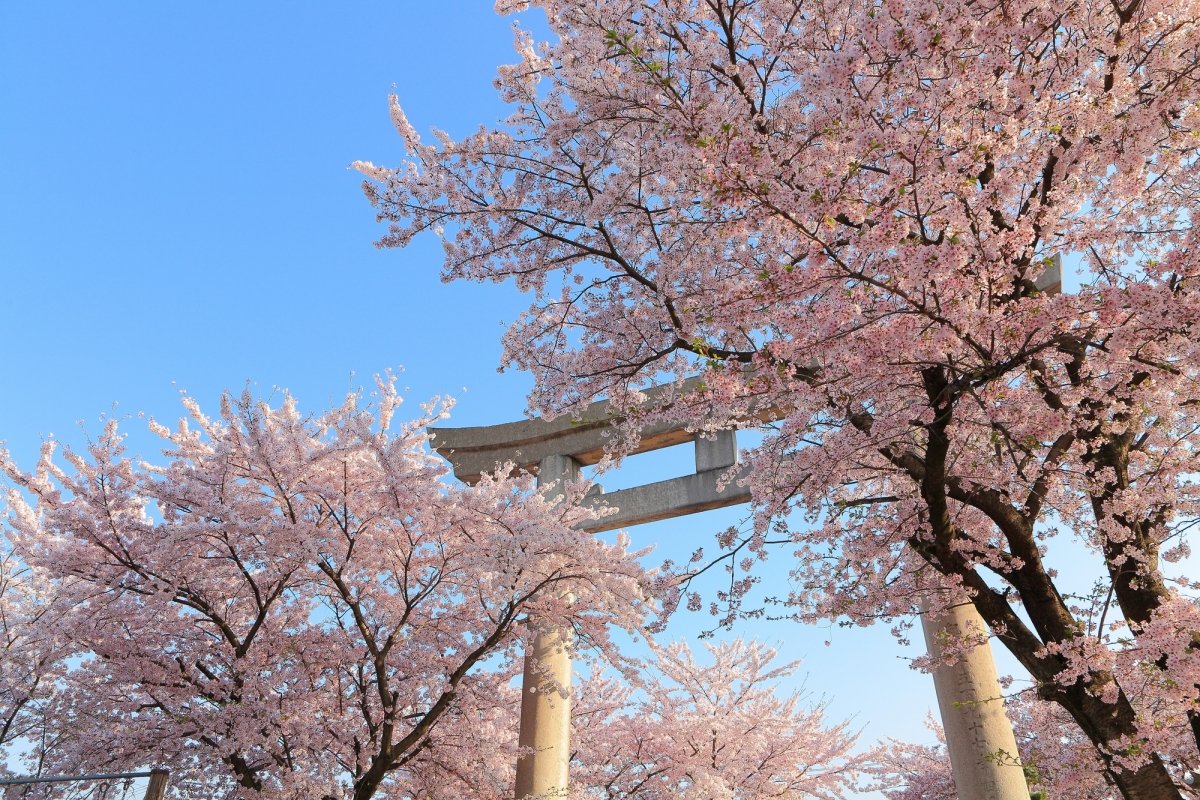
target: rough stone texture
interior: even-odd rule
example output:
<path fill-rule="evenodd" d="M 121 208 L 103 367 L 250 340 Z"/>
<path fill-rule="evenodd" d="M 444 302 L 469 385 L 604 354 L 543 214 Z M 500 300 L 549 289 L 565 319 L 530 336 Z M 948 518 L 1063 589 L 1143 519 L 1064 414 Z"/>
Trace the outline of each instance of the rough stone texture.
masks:
<path fill-rule="evenodd" d="M 536 418 L 488 426 L 429 429 L 436 451 L 451 463 L 456 477 L 467 483 L 475 483 L 483 472 L 492 471 L 505 462 L 513 462 L 517 469 L 537 474 L 543 459 L 553 455 L 569 455 L 582 465 L 595 464 L 602 458 L 609 440 L 608 432 L 621 418 L 611 411 L 607 400 L 593 403 L 578 417 L 566 415 L 550 420 Z M 689 441 L 696 435 L 686 431 L 679 425 L 665 422 L 643 429 L 636 453 L 645 452 Z M 693 377 L 678 387 L 669 385 L 648 391 L 651 396 L 674 391 L 687 394 L 699 381 Z"/>
<path fill-rule="evenodd" d="M 749 470 L 744 468 L 722 489 L 717 489 L 728 468 L 719 468 L 613 492 L 595 494 L 589 498 L 591 503 L 616 509 L 615 513 L 590 522 L 582 527 L 587 531 L 600 532 L 744 503 L 750 500 L 749 488 L 737 485 L 737 478 L 745 477 Z"/>
<path fill-rule="evenodd" d="M 937 666 L 933 675 L 943 728 L 959 800 L 1029 800 L 1030 796 L 1022 768 L 1018 762 L 1017 747 L 1011 724 L 1005 714 L 1001 689 L 989 645 L 985 642 L 964 653 L 955 664 Z M 986 633 L 987 626 L 970 603 L 953 607 L 948 614 L 936 619 L 922 612 L 922 626 L 929 654 L 937 659 L 943 652 L 943 642 L 948 638 Z"/>
<path fill-rule="evenodd" d="M 568 649 L 570 633 L 564 630 L 539 629 L 525 653 L 519 735 L 519 746 L 531 750 L 526 755 L 519 757 L 516 765 L 515 800 L 532 796 L 543 798 L 566 797 L 568 789 L 570 751 L 569 740 L 571 706 L 572 660 Z M 555 454 L 545 458 L 539 465 L 538 484 L 544 486 L 560 481 L 569 481 L 578 477 L 580 464 L 568 455 Z"/>
<path fill-rule="evenodd" d="M 1035 287 L 1041 291 L 1051 294 L 1060 294 L 1062 287 L 1061 256 L 1058 253 L 1052 257 L 1050 266 L 1035 281 Z"/>
<path fill-rule="evenodd" d="M 713 438 L 696 437 L 695 442 L 696 473 L 726 468 L 738 463 L 738 455 L 735 432 L 731 430 L 717 432 Z"/>
<path fill-rule="evenodd" d="M 572 660 L 566 648 L 565 632 L 550 630 L 539 632 L 526 650 L 523 674 L 519 745 L 533 751 L 517 760 L 515 787 L 516 800 L 534 796 L 540 798 L 566 797 L 569 775 L 569 734 L 571 707 L 569 691 L 572 679 Z"/>

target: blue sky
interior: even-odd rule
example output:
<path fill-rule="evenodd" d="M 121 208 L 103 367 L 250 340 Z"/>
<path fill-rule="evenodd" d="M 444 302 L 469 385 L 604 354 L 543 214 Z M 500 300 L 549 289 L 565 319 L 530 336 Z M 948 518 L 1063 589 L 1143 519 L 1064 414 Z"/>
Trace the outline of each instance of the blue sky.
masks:
<path fill-rule="evenodd" d="M 324 407 L 384 369 L 400 367 L 410 403 L 447 393 L 459 399 L 451 425 L 485 424 L 519 418 L 530 379 L 519 373 L 496 374 L 503 321 L 513 319 L 525 303 L 511 286 L 439 283 L 439 244 L 427 237 L 405 251 L 377 251 L 372 244 L 381 232 L 348 164 L 357 158 L 394 165 L 402 152 L 387 115 L 387 94 L 395 87 L 414 125 L 461 135 L 506 115 L 491 87 L 496 65 L 512 60 L 511 20 L 493 15 L 490 1 L 441 2 L 67 3 L 0 3 L 0 346 L 5 376 L 0 394 L 0 438 L 20 461 L 31 467 L 43 436 L 79 444 L 104 414 L 127 417 L 132 450 L 154 453 L 138 412 L 173 421 L 182 389 L 212 408 L 222 389 L 288 387 L 309 410 Z M 926 739 L 923 717 L 934 704 L 931 680 L 908 670 L 903 660 L 920 652 L 899 647 L 884 627 L 867 631 L 761 624 L 742 632 L 779 644 L 788 658 L 804 658 L 808 691 L 829 697 L 831 717 L 855 716 L 867 741 L 886 736 Z M 638 544 L 661 543 L 662 556 L 689 552 L 739 516 L 736 509 L 647 526 L 632 531 Z M 631 459 L 624 485 L 688 470 L 686 452 Z M 669 634 L 689 637 L 711 624 L 704 615 L 680 615 Z"/>

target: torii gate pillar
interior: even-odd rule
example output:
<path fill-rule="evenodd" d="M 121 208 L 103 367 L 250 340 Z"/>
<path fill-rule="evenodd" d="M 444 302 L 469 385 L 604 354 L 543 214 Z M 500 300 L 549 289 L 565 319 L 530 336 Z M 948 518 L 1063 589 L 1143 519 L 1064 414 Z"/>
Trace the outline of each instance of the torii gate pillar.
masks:
<path fill-rule="evenodd" d="M 941 659 L 946 639 L 983 639 L 980 643 L 960 654 L 956 663 L 936 665 L 933 677 L 953 777 L 959 800 L 1029 800 L 1030 794 L 1018 754 L 1014 732 L 1005 711 L 995 663 L 986 638 L 988 628 L 971 603 L 954 606 L 938 618 L 926 612 L 927 604 L 922 602 L 921 622 L 928 653 L 935 659 Z"/>
<path fill-rule="evenodd" d="M 525 652 L 518 742 L 522 752 L 516 764 L 515 800 L 533 796 L 543 798 L 566 797 L 569 776 L 572 664 L 569 648 L 569 631 L 550 628 L 538 628 L 537 620 L 530 620 L 535 632 Z M 538 486 L 545 486 L 577 479 L 580 464 L 568 455 L 550 455 L 539 461 Z"/>

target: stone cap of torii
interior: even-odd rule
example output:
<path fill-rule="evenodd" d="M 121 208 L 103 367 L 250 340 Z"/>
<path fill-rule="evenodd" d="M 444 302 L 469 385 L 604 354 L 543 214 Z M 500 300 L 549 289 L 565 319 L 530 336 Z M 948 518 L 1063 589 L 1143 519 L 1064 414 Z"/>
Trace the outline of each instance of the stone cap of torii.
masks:
<path fill-rule="evenodd" d="M 549 420 L 538 417 L 488 426 L 428 428 L 435 451 L 451 463 L 455 477 L 469 484 L 476 483 L 482 475 L 510 462 L 519 470 L 538 475 L 547 459 L 567 457 L 572 469 L 598 463 L 602 458 L 610 441 L 609 431 L 622 420 L 605 399 L 591 404 L 579 415 L 565 415 Z M 691 441 L 695 443 L 695 473 L 593 497 L 593 501 L 617 510 L 584 526 L 589 531 L 604 531 L 749 502 L 750 490 L 738 482 L 748 473 L 744 467 L 730 480 L 722 480 L 739 461 L 734 430 L 719 431 L 714 435 L 689 431 L 684 424 L 667 420 L 653 423 L 641 429 L 638 444 L 629 454 L 647 452 Z M 1057 295 L 1061 290 L 1061 258 L 1055 255 L 1047 269 L 1034 283 L 1038 290 Z M 659 387 L 646 392 L 651 396 L 669 391 L 685 394 L 701 380 L 694 376 L 677 385 Z"/>
<path fill-rule="evenodd" d="M 494 471 L 499 464 L 512 461 L 516 468 L 537 475 L 542 460 L 551 455 L 568 455 L 584 466 L 596 464 L 604 455 L 610 440 L 608 433 L 621 419 L 606 399 L 592 403 L 580 414 L 564 415 L 548 420 L 538 417 L 486 426 L 443 428 L 429 427 L 435 450 L 452 464 L 455 476 L 464 482 L 474 485 L 483 473 Z M 695 438 L 676 423 L 662 422 L 640 430 L 641 441 L 633 452 L 641 453 L 686 442 Z M 683 395 L 699 384 L 698 378 L 689 378 L 676 389 Z M 659 395 L 669 386 L 648 390 L 648 396 Z"/>

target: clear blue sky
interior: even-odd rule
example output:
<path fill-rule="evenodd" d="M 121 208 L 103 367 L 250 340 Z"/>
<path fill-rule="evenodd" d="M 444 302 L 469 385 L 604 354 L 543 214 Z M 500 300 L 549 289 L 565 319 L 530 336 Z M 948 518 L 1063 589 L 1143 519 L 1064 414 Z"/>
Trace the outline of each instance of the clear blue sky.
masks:
<path fill-rule="evenodd" d="M 440 248 L 429 238 L 403 252 L 374 250 L 372 242 L 381 232 L 348 164 L 357 158 L 394 165 L 402 152 L 387 115 L 386 98 L 394 85 L 414 125 L 462 134 L 506 115 L 491 86 L 496 65 L 512 60 L 511 20 L 493 15 L 489 0 L 440 2 L 68 3 L 46 1 L 0 4 L 0 352 L 3 356 L 0 437 L 18 459 L 31 467 L 43 436 L 79 443 L 104 413 L 131 417 L 126 430 L 142 431 L 137 411 L 172 421 L 179 413 L 178 392 L 183 389 L 211 408 L 224 387 L 289 388 L 309 410 L 334 402 L 381 370 L 402 366 L 410 403 L 447 393 L 460 399 L 452 424 L 486 424 L 521 416 L 528 376 L 496 373 L 502 320 L 512 320 L 525 303 L 512 287 L 439 283 Z M 779 623 L 745 631 L 780 645 L 789 658 L 804 658 L 810 692 L 830 696 L 833 717 L 857 716 L 868 740 L 886 736 L 926 739 L 921 720 L 934 703 L 930 679 L 909 671 L 901 658 L 918 654 L 900 647 L 886 631 L 813 630 Z M 637 541 L 687 553 L 739 515 L 735 510 L 647 526 L 633 532 Z M 670 632 L 688 637 L 710 624 L 703 615 L 681 615 Z M 656 459 L 665 469 L 686 470 L 687 454 Z M 132 449 L 151 451 L 152 439 L 134 435 Z M 643 470 L 623 482 L 670 477 Z"/>

